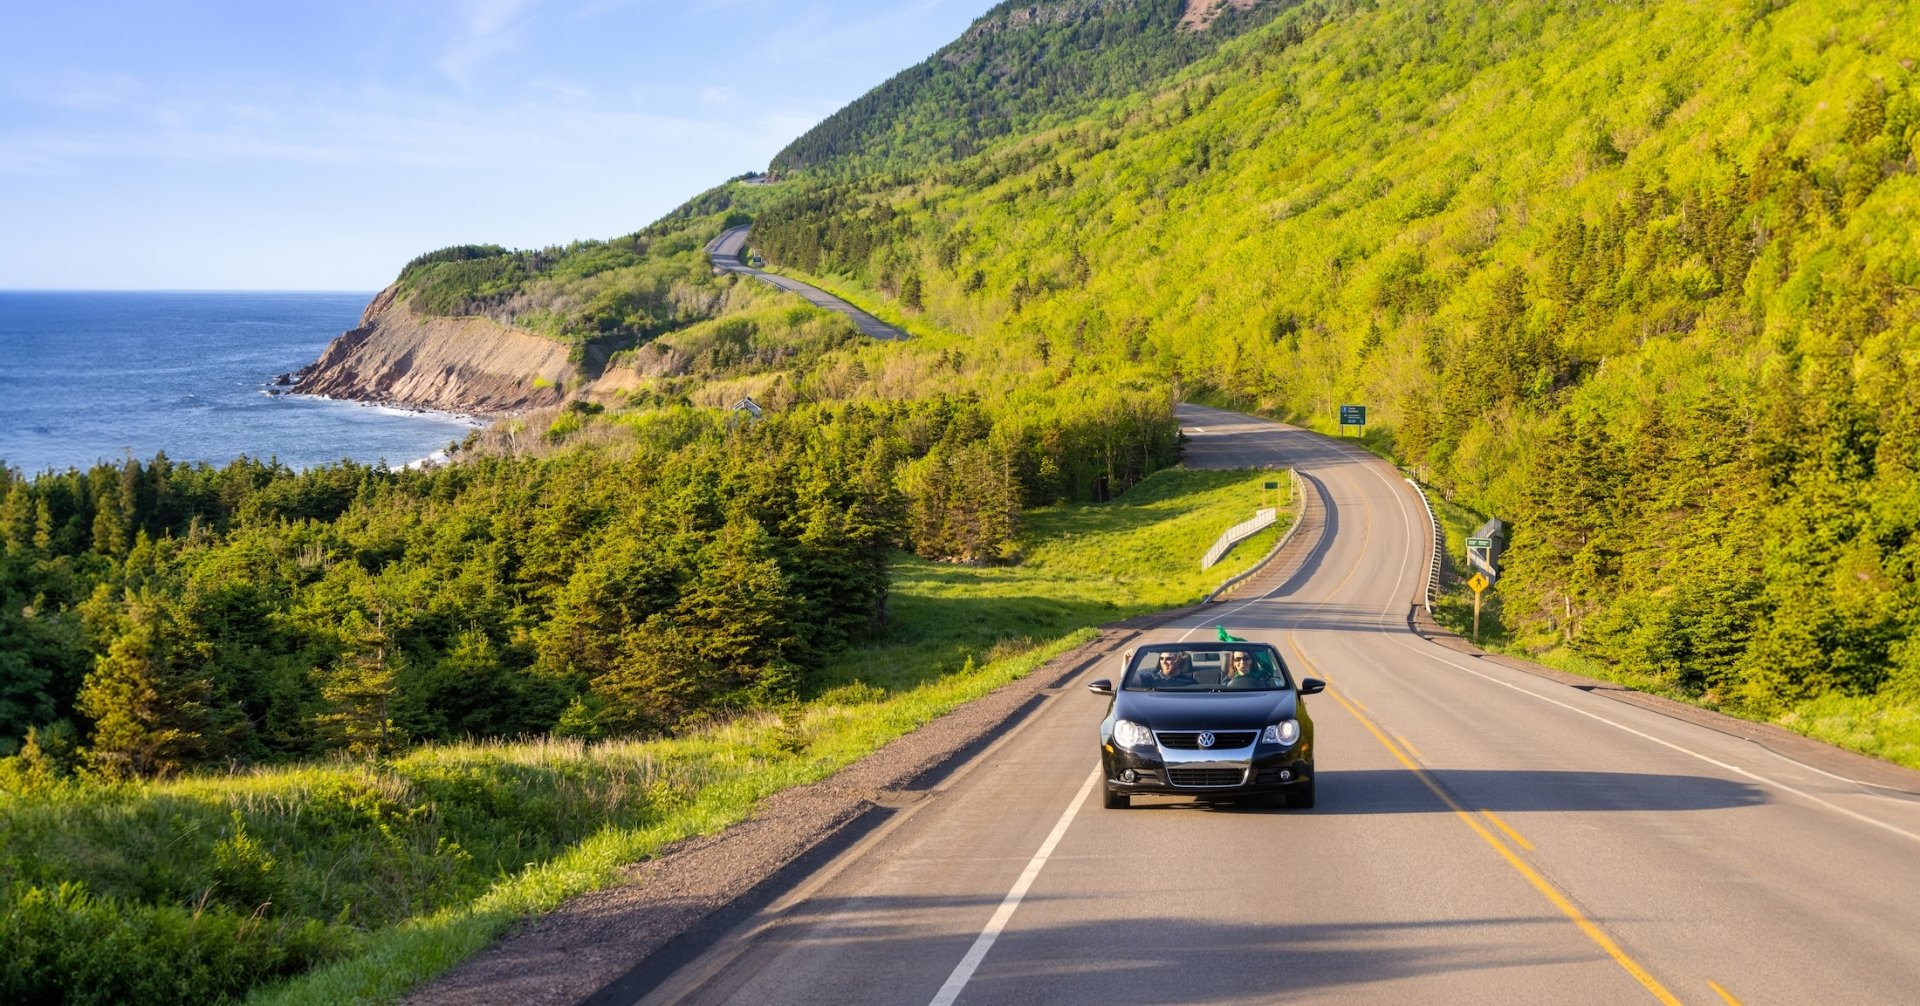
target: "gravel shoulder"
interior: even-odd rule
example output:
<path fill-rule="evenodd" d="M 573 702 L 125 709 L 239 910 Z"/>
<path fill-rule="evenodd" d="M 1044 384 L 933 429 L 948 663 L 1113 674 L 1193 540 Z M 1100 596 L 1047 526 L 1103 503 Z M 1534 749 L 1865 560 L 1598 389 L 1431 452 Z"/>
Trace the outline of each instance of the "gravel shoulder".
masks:
<path fill-rule="evenodd" d="M 1033 673 L 897 739 L 826 780 L 778 793 L 763 801 L 750 819 L 720 832 L 675 843 L 654 858 L 629 867 L 626 882 L 570 900 L 551 913 L 528 920 L 448 973 L 415 989 L 402 1001 L 418 1006 L 511 1002 L 519 1006 L 632 1000 L 648 988 L 655 973 L 701 951 L 713 936 L 794 886 L 893 811 L 920 798 L 1027 714 L 1046 692 L 1058 690 L 1100 660 L 1120 650 L 1142 631 L 1188 613 L 1185 609 L 1107 625 L 1096 639 L 1045 664 Z"/>

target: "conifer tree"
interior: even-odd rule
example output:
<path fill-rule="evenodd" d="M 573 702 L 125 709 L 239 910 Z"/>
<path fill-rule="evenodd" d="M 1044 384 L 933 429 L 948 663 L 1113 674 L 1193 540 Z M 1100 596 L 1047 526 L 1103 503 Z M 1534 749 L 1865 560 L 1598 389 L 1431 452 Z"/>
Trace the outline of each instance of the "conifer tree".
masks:
<path fill-rule="evenodd" d="M 344 650 L 329 669 L 316 670 L 321 698 L 326 708 L 315 717 L 315 724 L 324 741 L 334 750 L 343 750 L 354 757 L 374 759 L 393 750 L 402 740 L 392 718 L 397 658 L 394 654 L 383 607 L 376 602 L 372 620 L 358 610 L 349 611 L 339 630 Z"/>
<path fill-rule="evenodd" d="M 33 546 L 35 506 L 26 481 L 7 478 L 3 492 L 0 496 L 0 551 L 11 554 L 24 554 Z"/>
<path fill-rule="evenodd" d="M 85 757 L 88 768 L 108 778 L 140 778 L 172 775 L 198 762 L 206 755 L 209 683 L 176 664 L 170 645 L 171 618 L 156 596 L 141 595 L 131 599 L 124 625 L 83 683 L 77 702 L 78 711 L 92 721 L 93 727 Z"/>

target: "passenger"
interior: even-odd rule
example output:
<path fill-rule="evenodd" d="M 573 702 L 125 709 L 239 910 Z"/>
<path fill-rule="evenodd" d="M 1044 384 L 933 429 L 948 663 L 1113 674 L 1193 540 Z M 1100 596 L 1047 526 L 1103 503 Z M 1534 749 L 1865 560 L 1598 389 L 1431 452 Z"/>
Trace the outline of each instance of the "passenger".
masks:
<path fill-rule="evenodd" d="M 1266 672 L 1256 667 L 1251 655 L 1244 651 L 1231 651 L 1228 656 L 1226 667 L 1222 677 L 1222 684 L 1227 684 L 1238 678 L 1250 676 L 1266 676 Z"/>
<path fill-rule="evenodd" d="M 1198 684 L 1192 673 L 1191 659 L 1185 651 L 1166 651 L 1158 654 L 1156 666 L 1143 670 L 1142 682 L 1150 687 L 1189 686 Z"/>

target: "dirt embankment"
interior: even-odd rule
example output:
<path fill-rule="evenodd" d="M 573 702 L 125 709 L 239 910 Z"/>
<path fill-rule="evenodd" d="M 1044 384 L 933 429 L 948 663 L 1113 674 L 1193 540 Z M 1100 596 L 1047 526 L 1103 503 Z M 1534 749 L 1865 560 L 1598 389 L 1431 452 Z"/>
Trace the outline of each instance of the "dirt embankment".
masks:
<path fill-rule="evenodd" d="M 494 417 L 559 404 L 577 375 L 564 344 L 481 317 L 426 317 L 415 313 L 391 286 L 375 297 L 363 314 L 359 326 L 336 337 L 317 360 L 298 372 L 295 393 Z"/>

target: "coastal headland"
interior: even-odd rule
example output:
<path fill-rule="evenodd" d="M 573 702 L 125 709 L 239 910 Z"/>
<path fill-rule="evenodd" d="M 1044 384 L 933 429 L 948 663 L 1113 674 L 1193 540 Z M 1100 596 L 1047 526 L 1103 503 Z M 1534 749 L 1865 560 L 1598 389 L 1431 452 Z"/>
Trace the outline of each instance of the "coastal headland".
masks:
<path fill-rule="evenodd" d="M 295 393 L 490 417 L 555 406 L 561 402 L 576 373 L 567 345 L 479 316 L 442 317 L 419 314 L 393 285 L 382 291 L 368 305 L 357 326 L 334 339 L 318 359 L 296 373 Z"/>

